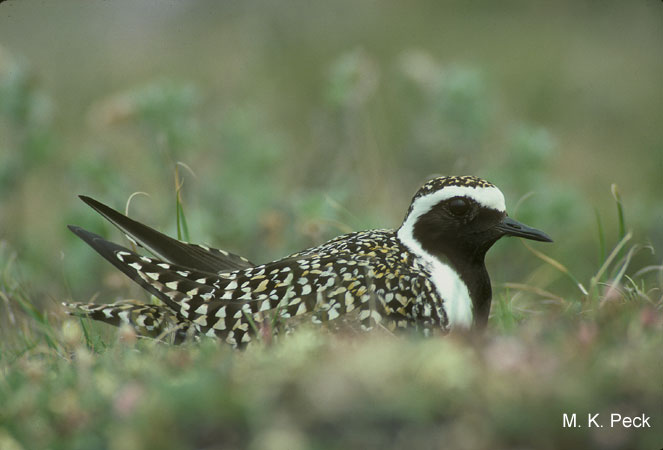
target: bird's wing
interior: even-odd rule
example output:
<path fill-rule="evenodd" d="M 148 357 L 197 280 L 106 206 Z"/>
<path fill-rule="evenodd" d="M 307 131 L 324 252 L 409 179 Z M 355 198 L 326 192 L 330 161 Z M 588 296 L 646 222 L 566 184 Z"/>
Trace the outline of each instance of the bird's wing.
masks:
<path fill-rule="evenodd" d="M 416 300 L 421 297 L 435 300 L 434 288 L 423 273 L 409 266 L 400 253 L 385 249 L 382 257 L 377 257 L 370 246 L 364 250 L 354 246 L 354 251 L 345 250 L 332 254 L 328 252 L 317 253 L 313 249 L 305 255 L 300 255 L 249 268 L 216 274 L 201 271 L 140 255 L 80 228 L 71 226 L 71 230 L 124 273 L 166 304 L 180 324 L 191 328 L 195 334 L 219 337 L 234 346 L 242 346 L 247 343 L 266 326 L 277 329 L 288 326 L 283 322 L 295 317 L 309 317 L 313 323 L 328 323 L 355 311 L 361 328 L 370 329 L 378 323 L 386 324 L 390 327 L 406 327 L 417 317 L 425 318 L 416 327 L 427 328 L 446 321 L 441 299 L 437 299 L 433 305 Z"/>
<path fill-rule="evenodd" d="M 373 306 L 374 292 L 363 282 L 370 269 L 342 256 L 322 257 L 314 254 L 295 259 L 288 258 L 263 265 L 225 273 L 213 274 L 139 255 L 123 247 L 79 227 L 68 226 L 73 232 L 115 266 L 149 292 L 164 302 L 176 317 L 178 322 L 189 323 L 197 334 L 220 337 L 236 347 L 250 341 L 257 332 L 256 327 L 268 322 L 281 326 L 280 320 L 313 312 L 312 322 L 317 323 L 330 321 L 355 309 L 363 311 Z M 371 318 L 359 316 L 362 320 Z"/>
<path fill-rule="evenodd" d="M 226 272 L 255 266 L 244 257 L 226 251 L 183 242 L 172 238 L 128 217 L 109 207 L 89 197 L 81 195 L 82 200 L 123 232 L 135 244 L 144 248 L 163 261 L 201 271 L 212 273 Z"/>

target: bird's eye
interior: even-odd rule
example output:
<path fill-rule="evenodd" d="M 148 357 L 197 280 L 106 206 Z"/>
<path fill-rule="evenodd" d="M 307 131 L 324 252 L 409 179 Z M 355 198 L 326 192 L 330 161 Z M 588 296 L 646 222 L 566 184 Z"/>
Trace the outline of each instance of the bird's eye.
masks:
<path fill-rule="evenodd" d="M 456 197 L 448 200 L 448 208 L 450 212 L 454 215 L 459 217 L 467 214 L 470 210 L 470 202 L 466 198 L 460 197 Z"/>

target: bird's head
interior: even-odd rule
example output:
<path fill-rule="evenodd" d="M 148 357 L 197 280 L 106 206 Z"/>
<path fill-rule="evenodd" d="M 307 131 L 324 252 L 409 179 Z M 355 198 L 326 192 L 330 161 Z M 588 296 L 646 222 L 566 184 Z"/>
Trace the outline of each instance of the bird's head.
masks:
<path fill-rule="evenodd" d="M 430 180 L 419 189 L 413 198 L 405 219 L 398 231 L 398 237 L 410 248 L 416 250 L 422 249 L 429 254 L 448 257 L 457 255 L 483 261 L 486 251 L 499 239 L 504 236 L 515 236 L 538 241 L 551 242 L 551 238 L 543 232 L 525 225 L 509 217 L 506 212 L 504 195 L 496 186 L 489 182 L 473 176 L 446 176 Z"/>

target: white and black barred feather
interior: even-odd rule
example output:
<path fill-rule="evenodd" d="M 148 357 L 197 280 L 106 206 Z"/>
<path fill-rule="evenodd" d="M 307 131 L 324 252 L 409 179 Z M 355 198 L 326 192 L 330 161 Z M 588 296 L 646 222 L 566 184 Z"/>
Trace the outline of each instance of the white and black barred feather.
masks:
<path fill-rule="evenodd" d="M 351 234 L 323 245 L 275 262 L 235 271 L 216 274 L 196 270 L 140 255 L 78 227 L 69 227 L 72 231 L 137 283 L 165 303 L 177 320 L 189 324 L 196 334 L 219 337 L 236 346 L 248 343 L 266 320 L 279 324 L 297 316 L 308 315 L 312 323 L 328 323 L 356 310 L 362 329 L 370 329 L 378 323 L 391 330 L 398 328 L 445 328 L 447 320 L 440 300 L 430 303 L 423 300 L 435 298 L 434 288 L 424 267 L 418 267 L 411 254 L 398 242 L 393 231 L 383 230 Z M 99 315 L 95 318 L 116 325 L 115 316 L 110 321 Z"/>

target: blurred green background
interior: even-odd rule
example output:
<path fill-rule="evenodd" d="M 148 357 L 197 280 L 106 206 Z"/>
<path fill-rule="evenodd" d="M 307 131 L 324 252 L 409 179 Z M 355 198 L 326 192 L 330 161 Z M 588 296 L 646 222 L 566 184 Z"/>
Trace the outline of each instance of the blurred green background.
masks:
<path fill-rule="evenodd" d="M 133 200 L 130 214 L 166 232 L 175 233 L 174 166 L 181 161 L 182 192 L 192 240 L 236 251 L 257 262 L 264 262 L 350 230 L 398 226 L 416 188 L 434 174 L 475 174 L 489 179 L 505 190 L 511 214 L 551 234 L 557 243 L 544 249 L 582 279 L 592 274 L 606 250 L 599 247 L 598 215 L 608 249 L 617 241 L 617 223 L 611 185 L 616 182 L 623 198 L 628 227 L 635 230 L 635 241 L 663 248 L 663 126 L 662 56 L 663 6 L 658 1 L 562 2 L 371 1 L 295 2 L 8 1 L 0 7 L 0 229 L 4 258 L 15 255 L 29 284 L 52 300 L 84 300 L 100 290 L 106 295 L 120 295 L 116 288 L 129 285 L 64 228 L 69 222 L 109 235 L 111 228 L 75 197 L 85 193 L 122 210 L 132 192 L 148 193 Z M 533 257 L 514 243 L 500 242 L 488 258 L 494 282 L 521 280 Z M 646 264 L 661 258 L 640 253 Z M 562 281 L 557 289 L 575 289 Z"/>
<path fill-rule="evenodd" d="M 447 441 L 454 448 L 655 448 L 657 432 L 617 429 L 604 433 L 561 429 L 561 412 L 651 414 L 660 427 L 661 257 L 663 246 L 663 3 L 657 0 L 528 2 L 524 1 L 263 1 L 7 0 L 0 7 L 0 374 L 0 447 L 99 448 L 218 448 L 219 442 L 240 448 L 349 448 L 402 448 L 407 444 L 426 449 Z M 352 230 L 398 226 L 416 189 L 431 175 L 475 174 L 493 181 L 505 192 L 509 214 L 552 235 L 555 244 L 532 246 L 560 263 L 545 264 L 515 239 L 498 242 L 486 261 L 494 284 L 493 314 L 486 339 L 475 346 L 456 336 L 428 341 L 384 339 L 382 335 L 353 340 L 305 331 L 280 345 L 237 354 L 209 342 L 172 348 L 130 338 L 64 318 L 59 302 L 148 297 L 65 228 L 72 223 L 125 243 L 123 237 L 75 196 L 85 193 L 122 211 L 131 195 L 130 216 L 176 236 L 175 172 L 183 182 L 181 193 L 190 239 L 237 252 L 256 262 L 268 261 Z M 633 230 L 632 240 L 611 258 L 610 253 L 626 230 Z M 620 198 L 626 225 L 620 223 L 616 200 Z M 575 281 L 592 290 L 582 295 Z"/>

